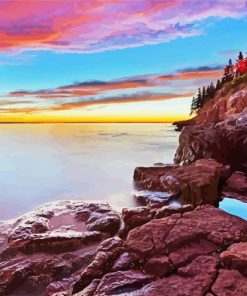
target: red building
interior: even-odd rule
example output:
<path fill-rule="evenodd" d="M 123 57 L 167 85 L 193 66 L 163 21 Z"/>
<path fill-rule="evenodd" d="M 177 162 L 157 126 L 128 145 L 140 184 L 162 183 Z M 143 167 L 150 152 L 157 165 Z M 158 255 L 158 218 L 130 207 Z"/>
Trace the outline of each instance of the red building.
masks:
<path fill-rule="evenodd" d="M 239 75 L 243 75 L 243 74 L 247 73 L 247 57 L 241 60 L 239 60 L 234 64 L 236 65 L 227 65 L 224 69 L 224 77 L 226 81 L 231 80 L 237 76 Z"/>
<path fill-rule="evenodd" d="M 247 73 L 247 58 L 245 58 L 242 60 L 237 61 L 237 62 L 234 67 L 237 75 L 242 75 L 246 73 Z"/>

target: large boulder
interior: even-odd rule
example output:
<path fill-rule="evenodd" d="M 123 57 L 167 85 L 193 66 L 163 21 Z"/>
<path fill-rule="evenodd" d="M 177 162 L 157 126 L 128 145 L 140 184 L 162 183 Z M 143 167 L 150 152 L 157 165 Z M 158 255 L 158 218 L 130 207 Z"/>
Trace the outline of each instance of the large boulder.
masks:
<path fill-rule="evenodd" d="M 222 269 L 219 274 L 212 288 L 213 295 L 222 296 L 244 296 L 246 295 L 247 287 L 247 278 L 242 275 L 236 270 L 226 270 Z"/>
<path fill-rule="evenodd" d="M 134 181 L 138 186 L 139 188 L 165 192 L 172 197 L 175 197 L 186 203 L 190 203 L 196 206 L 207 203 L 216 205 L 219 200 L 219 194 L 221 182 L 225 180 L 229 176 L 230 172 L 229 167 L 215 161 L 211 159 L 209 160 L 202 159 L 197 161 L 193 164 L 186 166 L 173 166 L 145 168 L 141 167 L 136 168 L 134 175 Z"/>
<path fill-rule="evenodd" d="M 240 242 L 242 243 L 237 243 L 232 245 L 225 251 L 220 254 L 221 261 L 223 262 L 224 266 L 230 269 L 235 269 L 242 273 L 243 275 L 247 276 L 247 242 Z"/>
<path fill-rule="evenodd" d="M 176 164 L 190 164 L 199 159 L 208 159 L 212 158 L 224 164 L 230 164 L 233 171 L 239 170 L 247 172 L 247 108 L 240 113 L 236 114 L 221 122 L 215 125 L 198 125 L 185 127 L 182 131 L 179 138 L 179 143 L 174 160 Z"/>
<path fill-rule="evenodd" d="M 244 202 L 247 202 L 247 176 L 245 173 L 241 172 L 234 172 L 227 180 L 223 187 L 222 191 L 222 195 L 225 197 L 230 197 L 238 199 Z"/>

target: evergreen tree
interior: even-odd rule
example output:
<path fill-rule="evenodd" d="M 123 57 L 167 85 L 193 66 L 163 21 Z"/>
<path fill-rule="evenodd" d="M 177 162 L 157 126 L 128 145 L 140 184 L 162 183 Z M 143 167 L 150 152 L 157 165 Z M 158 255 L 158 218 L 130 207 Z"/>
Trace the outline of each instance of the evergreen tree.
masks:
<path fill-rule="evenodd" d="M 229 59 L 228 66 L 233 66 L 232 59 Z"/>
<path fill-rule="evenodd" d="M 194 112 L 195 114 L 196 108 L 196 97 L 193 97 L 191 105 L 191 110 L 190 114 L 191 116 Z"/>
<path fill-rule="evenodd" d="M 239 53 L 238 60 L 243 60 L 244 56 L 243 58 L 243 53 L 240 51 Z"/>
<path fill-rule="evenodd" d="M 216 85 L 216 90 L 219 90 L 221 87 L 221 83 L 219 79 L 218 78 Z"/>
<path fill-rule="evenodd" d="M 207 86 L 206 93 L 208 98 L 210 95 L 210 86 Z"/>
<path fill-rule="evenodd" d="M 202 97 L 203 99 L 206 98 L 206 90 L 205 86 L 203 86 L 202 93 Z"/>
<path fill-rule="evenodd" d="M 201 88 L 199 88 L 198 91 L 197 99 L 196 104 L 196 109 L 199 110 L 202 106 L 203 105 L 202 102 L 202 95 Z"/>

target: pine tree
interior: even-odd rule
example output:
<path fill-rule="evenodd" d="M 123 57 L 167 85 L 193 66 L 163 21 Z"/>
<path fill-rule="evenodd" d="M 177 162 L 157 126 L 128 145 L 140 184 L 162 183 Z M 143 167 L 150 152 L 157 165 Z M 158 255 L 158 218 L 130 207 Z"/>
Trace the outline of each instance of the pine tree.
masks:
<path fill-rule="evenodd" d="M 194 112 L 195 114 L 196 108 L 196 97 L 193 97 L 191 105 L 191 110 L 190 114 L 191 116 Z"/>
<path fill-rule="evenodd" d="M 202 97 L 203 99 L 206 98 L 206 90 L 205 86 L 203 86 L 202 93 Z"/>
<path fill-rule="evenodd" d="M 238 60 L 243 60 L 244 56 L 243 58 L 243 53 L 240 51 L 239 53 Z"/>
<path fill-rule="evenodd" d="M 199 88 L 198 91 L 197 100 L 196 105 L 196 109 L 199 110 L 202 106 L 203 105 L 202 102 L 202 95 L 201 88 Z"/>
<path fill-rule="evenodd" d="M 221 87 L 221 83 L 219 79 L 218 78 L 216 85 L 216 90 L 219 90 Z"/>
<path fill-rule="evenodd" d="M 229 59 L 228 66 L 233 66 L 232 59 Z"/>

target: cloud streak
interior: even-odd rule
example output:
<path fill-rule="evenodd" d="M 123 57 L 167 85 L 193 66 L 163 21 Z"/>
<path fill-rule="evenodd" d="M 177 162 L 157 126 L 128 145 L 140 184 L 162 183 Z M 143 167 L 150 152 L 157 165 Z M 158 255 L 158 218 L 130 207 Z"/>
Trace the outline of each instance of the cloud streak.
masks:
<path fill-rule="evenodd" d="M 201 67 L 190 69 L 185 69 L 175 73 L 163 75 L 160 74 L 144 75 L 140 77 L 132 77 L 111 81 L 91 81 L 81 82 L 52 89 L 45 89 L 34 91 L 27 91 L 25 90 L 12 92 L 3 96 L 3 100 L 0 105 L 0 113 L 21 113 L 50 112 L 90 107 L 98 105 L 98 106 L 114 104 L 121 104 L 139 102 L 146 102 L 170 100 L 176 98 L 187 98 L 193 95 L 195 88 L 195 84 L 199 85 L 201 80 L 209 82 L 222 76 L 222 69 L 217 66 L 215 67 Z"/>
<path fill-rule="evenodd" d="M 203 29 L 203 21 L 210 17 L 224 18 L 228 17 L 239 18 L 246 15 L 246 0 L 235 0 L 233 5 L 232 0 L 211 0 L 207 1 L 189 0 L 176 0 L 158 1 L 154 0 L 132 1 L 110 0 L 105 1 L 99 0 L 69 0 L 49 1 L 33 0 L 1 0 L 0 5 L 0 50 L 5 51 L 18 49 L 22 50 L 39 49 L 44 49 L 60 51 L 81 52 L 87 53 L 115 49 L 139 46 L 149 44 L 155 44 L 169 41 L 178 38 L 182 38 L 199 34 Z"/>

